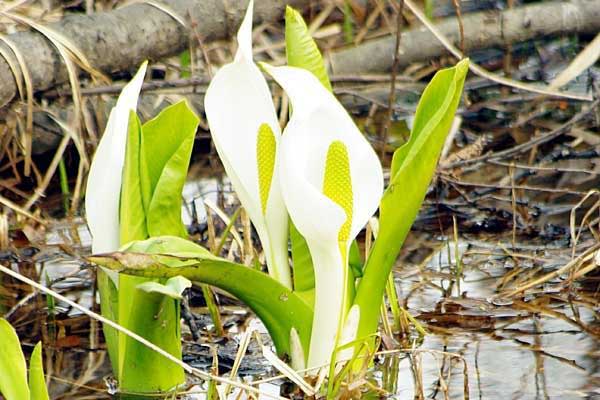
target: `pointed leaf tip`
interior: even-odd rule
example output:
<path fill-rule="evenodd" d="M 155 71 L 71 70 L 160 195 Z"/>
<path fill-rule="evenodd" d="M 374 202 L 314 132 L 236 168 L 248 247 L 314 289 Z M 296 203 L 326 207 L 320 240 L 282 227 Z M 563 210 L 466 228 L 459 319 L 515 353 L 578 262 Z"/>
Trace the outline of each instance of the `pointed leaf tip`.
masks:
<path fill-rule="evenodd" d="M 42 351 L 41 342 L 38 342 L 35 347 L 30 359 L 29 382 L 31 400 L 49 400 L 49 396 L 45 380 L 43 368 Z"/>
<path fill-rule="evenodd" d="M 323 58 L 316 43 L 312 37 L 304 20 L 299 12 L 289 6 L 286 9 L 285 26 L 286 54 L 288 65 L 305 69 L 309 71 L 317 77 L 321 83 L 327 90 L 332 91 L 332 87 L 328 75 Z"/>
<path fill-rule="evenodd" d="M 254 4 L 253 0 L 250 0 L 247 7 L 246 12 L 243 19 L 238 31 L 237 35 L 238 49 L 235 58 L 236 62 L 243 58 L 247 61 L 252 61 L 252 40 L 253 18 L 253 10 Z"/>
<path fill-rule="evenodd" d="M 125 151 L 130 111 L 136 109 L 147 67 L 147 61 L 142 64 L 133 78 L 122 90 L 115 106 L 111 111 L 104 133 L 97 148 L 90 168 L 86 190 L 85 205 L 87 222 L 92 236 L 92 249 L 94 253 L 113 251 L 119 247 L 120 226 L 119 221 L 119 209 L 122 175 L 125 159 Z"/>
<path fill-rule="evenodd" d="M 0 317 L 0 392 L 6 399 L 13 400 L 26 400 L 30 398 L 30 393 L 27 382 L 27 372 L 25 359 L 16 332 L 10 323 L 4 319 Z"/>

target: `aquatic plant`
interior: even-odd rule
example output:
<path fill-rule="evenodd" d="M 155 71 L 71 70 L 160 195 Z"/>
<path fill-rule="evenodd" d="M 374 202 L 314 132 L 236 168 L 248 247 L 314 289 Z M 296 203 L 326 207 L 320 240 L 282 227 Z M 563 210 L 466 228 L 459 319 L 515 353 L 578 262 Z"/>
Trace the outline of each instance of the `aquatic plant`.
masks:
<path fill-rule="evenodd" d="M 233 62 L 222 67 L 213 78 L 206 92 L 205 101 L 206 114 L 215 146 L 226 171 L 244 208 L 247 212 L 260 238 L 265 254 L 267 267 L 270 275 L 288 288 L 292 287 L 291 275 L 288 258 L 288 217 L 281 193 L 278 164 L 280 159 L 278 150 L 280 142 L 281 132 L 270 92 L 266 81 L 256 64 L 252 60 L 252 1 L 237 35 L 238 49 Z"/>
<path fill-rule="evenodd" d="M 159 235 L 188 236 L 181 219 L 181 194 L 185 180 L 197 125 L 198 119 L 184 101 L 165 108 L 158 116 L 142 125 L 134 112 L 146 69 L 145 62 L 132 80 L 123 90 L 110 115 L 105 132 L 95 154 L 90 171 L 86 194 L 86 210 L 88 225 L 92 235 L 92 251 L 96 253 L 116 250 L 123 244 Z M 181 357 L 180 317 L 179 304 L 182 291 L 192 283 L 181 277 L 168 280 L 147 279 L 99 271 L 98 282 L 102 312 L 104 316 L 141 335 L 175 356 Z M 181 367 L 165 361 L 160 355 L 125 335 L 105 326 L 104 332 L 113 369 L 121 391 L 143 393 L 168 391 L 185 382 L 185 375 Z"/>
<path fill-rule="evenodd" d="M 269 275 L 217 257 L 200 246 L 174 236 L 162 236 L 130 243 L 117 252 L 94 255 L 91 260 L 112 270 L 141 277 L 166 279 L 181 275 L 192 281 L 211 284 L 230 292 L 249 306 L 261 319 L 269 331 L 280 356 L 288 356 L 295 369 L 316 368 L 350 358 L 374 343 L 385 286 L 392 267 L 423 200 L 458 105 L 468 67 L 467 59 L 437 73 L 424 91 L 416 111 L 410 139 L 394 153 L 387 189 L 383 192 L 383 173 L 377 156 L 346 111 L 333 95 L 321 55 L 299 14 L 288 7 L 286 14 L 286 43 L 289 66 L 277 67 L 261 64 L 261 68 L 278 82 L 290 98 L 293 107 L 290 120 L 281 135 L 266 80 L 251 58 L 251 25 L 252 5 L 251 1 L 238 35 L 239 50 L 233 62 L 223 67 L 215 76 L 206 93 L 206 112 L 214 142 L 228 174 L 259 235 L 267 261 Z M 350 266 L 352 242 L 379 207 L 379 233 L 363 269 Z M 287 246 L 290 239 L 292 244 L 292 270 L 289 264 Z"/>
<path fill-rule="evenodd" d="M 42 359 L 42 353 L 41 341 L 36 344 L 30 358 L 29 367 L 29 373 L 19 339 L 13 327 L 4 319 L 0 317 L 0 395 L 7 400 L 48 400 L 49 397 L 45 381 Z"/>

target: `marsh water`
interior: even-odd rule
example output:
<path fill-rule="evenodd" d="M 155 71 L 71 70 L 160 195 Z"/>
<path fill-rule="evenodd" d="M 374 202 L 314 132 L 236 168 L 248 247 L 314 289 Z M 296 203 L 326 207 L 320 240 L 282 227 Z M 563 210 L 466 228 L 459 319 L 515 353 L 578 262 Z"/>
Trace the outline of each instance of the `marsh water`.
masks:
<path fill-rule="evenodd" d="M 461 232 L 459 223 L 457 235 L 447 230 L 445 235 L 428 227 L 425 207 L 394 271 L 400 304 L 428 331 L 424 337 L 411 328 L 403 338 L 394 330 L 391 316 L 391 335 L 383 333 L 382 350 L 367 373 L 359 378 L 370 384 L 361 386 L 362 396 L 407 399 L 600 399 L 600 326 L 597 307 L 598 283 L 593 278 L 565 286 L 568 273 L 527 291 L 522 296 L 502 297 L 504 290 L 567 264 L 571 260 L 572 250 L 562 232 L 552 232 L 550 237 L 513 237 L 511 230 L 495 233 Z M 26 347 L 30 347 L 42 337 L 45 341 L 45 363 L 52 399 L 110 398 L 115 388 L 99 325 L 76 310 L 33 293 L 30 289 L 4 276 L 0 295 L 3 310 L 17 329 Z M 46 246 L 33 248 L 24 239 L 17 251 L 3 254 L 4 260 L 23 273 L 34 277 L 87 308 L 97 308 L 92 268 L 81 269 L 83 262 L 78 256 L 89 253 L 89 234 L 81 219 L 55 221 L 44 233 Z M 218 294 L 227 335 L 223 339 L 212 335 L 212 325 L 199 291 L 193 290 L 188 295 L 188 316 L 184 325 L 184 361 L 208 371 L 215 366 L 214 354 L 218 356 L 218 373 L 226 376 L 233 364 L 240 339 L 248 327 L 264 332 L 259 322 L 240 303 L 224 294 Z M 235 203 L 229 187 L 221 177 L 206 177 L 190 180 L 184 191 L 187 202 L 183 214 L 192 234 L 202 238 L 207 223 L 205 203 L 222 205 L 225 212 Z M 277 375 L 260 353 L 258 344 L 251 342 L 240 369 L 240 375 L 250 382 Z M 186 397 L 203 398 L 206 386 L 192 379 Z M 284 378 L 260 385 L 262 390 L 279 394 Z M 574 254 L 592 245 L 592 237 L 581 237 Z M 224 223 L 215 217 L 214 224 L 217 229 Z"/>

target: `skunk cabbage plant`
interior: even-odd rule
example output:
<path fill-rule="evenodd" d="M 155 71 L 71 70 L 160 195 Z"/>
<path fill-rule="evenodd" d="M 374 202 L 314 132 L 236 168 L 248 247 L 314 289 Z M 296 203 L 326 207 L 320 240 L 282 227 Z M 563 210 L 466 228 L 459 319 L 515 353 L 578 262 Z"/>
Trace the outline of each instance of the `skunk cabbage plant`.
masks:
<path fill-rule="evenodd" d="M 284 285 L 292 288 L 288 256 L 288 216 L 283 202 L 278 174 L 279 153 L 278 149 L 281 136 L 281 132 L 270 92 L 266 80 L 252 59 L 252 16 L 253 2 L 251 1 L 237 36 L 238 42 L 238 49 L 233 62 L 222 67 L 213 78 L 206 92 L 205 101 L 206 114 L 211 130 L 213 141 L 227 173 L 260 238 L 265 254 L 269 274 Z"/>
<path fill-rule="evenodd" d="M 311 368 L 311 375 L 319 367 L 348 359 L 375 336 L 386 282 L 404 240 L 425 196 L 458 104 L 468 67 L 468 60 L 437 73 L 425 90 L 417 108 L 410 140 L 394 153 L 388 188 L 385 192 L 381 165 L 373 149 L 333 94 L 322 58 L 300 14 L 289 8 L 286 13 L 286 42 L 289 66 L 260 65 L 282 88 L 290 98 L 292 107 L 290 120 L 281 134 L 265 79 L 251 57 L 251 3 L 238 34 L 239 49 L 233 62 L 225 66 L 216 74 L 206 93 L 206 114 L 217 150 L 242 204 L 246 208 L 257 231 L 267 260 L 268 274 L 216 257 L 201 247 L 170 234 L 128 244 L 117 252 L 94 255 L 91 260 L 112 270 L 141 277 L 167 279 L 180 275 L 197 282 L 208 283 L 230 292 L 248 305 L 264 323 L 272 338 L 280 356 L 288 356 L 294 369 Z M 350 261 L 356 237 L 379 207 L 380 231 L 363 268 Z M 292 240 L 292 266 L 290 270 L 287 245 Z"/>
<path fill-rule="evenodd" d="M 293 67 L 269 67 L 265 65 L 266 69 L 284 89 L 290 98 L 293 109 L 292 116 L 284 131 L 281 147 L 281 183 L 284 200 L 295 226 L 306 240 L 312 257 L 315 279 L 315 312 L 308 361 L 309 368 L 326 364 L 340 338 L 348 309 L 353 299 L 354 278 L 348 264 L 349 252 L 351 243 L 377 209 L 383 190 L 383 175 L 380 162 L 373 149 L 337 100 L 318 80 L 310 71 Z"/>
<path fill-rule="evenodd" d="M 122 174 L 125 158 L 128 124 L 131 110 L 136 110 L 139 95 L 148 64 L 144 63 L 132 79 L 123 89 L 115 106 L 110 113 L 106 128 L 95 152 L 94 159 L 89 171 L 85 202 L 86 218 L 93 239 L 92 244 L 93 253 L 112 251 L 120 248 L 120 233 L 119 210 Z"/>
<path fill-rule="evenodd" d="M 118 250 L 121 244 L 160 235 L 186 236 L 186 231 L 181 219 L 181 194 L 185 180 L 198 120 L 185 102 L 180 102 L 164 109 L 158 116 L 142 125 L 134 112 L 146 69 L 145 62 L 132 80 L 123 90 L 110 115 L 105 132 L 99 144 L 91 166 L 86 193 L 86 210 L 88 223 L 92 236 L 92 249 L 94 253 Z M 169 280 L 160 280 L 110 274 L 99 271 L 98 282 L 102 312 L 104 316 L 141 335 L 175 356 L 181 357 L 180 320 L 179 303 L 182 291 L 191 284 L 187 279 L 180 277 Z M 113 369 L 121 391 L 143 393 L 168 391 L 183 383 L 185 378 L 182 368 L 164 360 L 160 355 L 121 333 L 105 326 L 105 335 Z"/>
<path fill-rule="evenodd" d="M 29 369 L 28 373 L 25 359 L 17 334 L 11 325 L 4 319 L 0 318 L 0 396 L 7 400 L 48 400 L 49 396 L 47 391 L 43 369 L 41 342 L 36 344 L 30 358 Z"/>

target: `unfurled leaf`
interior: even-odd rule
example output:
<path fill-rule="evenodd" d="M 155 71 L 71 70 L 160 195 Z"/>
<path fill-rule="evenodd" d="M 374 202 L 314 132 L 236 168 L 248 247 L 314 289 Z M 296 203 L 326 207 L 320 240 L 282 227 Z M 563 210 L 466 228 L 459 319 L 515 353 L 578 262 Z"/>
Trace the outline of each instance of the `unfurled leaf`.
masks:
<path fill-rule="evenodd" d="M 121 243 L 145 239 L 149 236 L 167 233 L 184 237 L 187 233 L 181 220 L 182 190 L 187 173 L 198 120 L 183 100 L 163 110 L 159 115 L 142 126 L 135 114 L 131 112 L 121 195 L 120 222 Z M 183 284 L 184 278 L 174 280 L 170 282 L 160 282 L 144 278 L 121 275 L 119 281 L 117 317 L 120 324 L 141 335 L 175 356 L 180 357 L 179 299 L 181 294 L 177 284 Z M 164 364 L 164 357 L 125 335 L 118 334 L 118 381 L 123 390 L 144 392 L 167 391 L 184 381 L 185 377 L 181 367 L 169 363 L 164 367 L 158 367 L 148 371 L 144 363 L 159 366 Z"/>
<path fill-rule="evenodd" d="M 142 134 L 140 163 L 141 183 L 144 206 L 146 210 L 147 228 L 149 236 L 172 235 L 186 237 L 187 233 L 181 219 L 182 191 L 185 181 L 196 131 L 199 121 L 197 117 L 184 100 L 164 109 L 159 115 L 142 126 Z"/>
<path fill-rule="evenodd" d="M 140 180 L 141 173 L 140 168 L 141 134 L 142 136 L 141 124 L 135 112 L 131 110 L 129 120 L 127 144 L 121 191 L 120 218 L 120 243 L 127 243 L 131 241 L 144 239 L 148 237 L 145 208 L 143 201 L 142 186 Z M 150 192 L 145 197 L 151 197 Z"/>
<path fill-rule="evenodd" d="M 382 199 L 380 207 L 379 233 L 365 266 L 364 273 L 357 291 L 355 302 L 361 309 L 361 318 L 358 331 L 358 338 L 365 337 L 374 332 L 377 327 L 379 313 L 365 310 L 379 310 L 388 276 L 406 237 L 424 199 L 430 182 L 435 171 L 439 156 L 453 121 L 455 112 L 459 104 L 465 78 L 468 71 L 468 60 L 463 60 L 454 67 L 439 71 L 426 88 L 417 107 L 413 128 L 409 141 L 394 154 L 389 185 Z"/>

